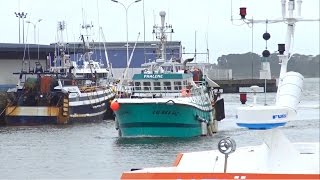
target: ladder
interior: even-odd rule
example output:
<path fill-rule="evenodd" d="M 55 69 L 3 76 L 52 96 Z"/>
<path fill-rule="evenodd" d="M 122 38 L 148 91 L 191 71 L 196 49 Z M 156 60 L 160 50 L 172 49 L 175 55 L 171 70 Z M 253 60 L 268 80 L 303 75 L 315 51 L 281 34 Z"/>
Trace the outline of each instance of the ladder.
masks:
<path fill-rule="evenodd" d="M 65 97 L 64 97 L 63 101 L 62 114 L 62 115 L 66 117 L 67 116 L 69 115 L 69 99 Z"/>

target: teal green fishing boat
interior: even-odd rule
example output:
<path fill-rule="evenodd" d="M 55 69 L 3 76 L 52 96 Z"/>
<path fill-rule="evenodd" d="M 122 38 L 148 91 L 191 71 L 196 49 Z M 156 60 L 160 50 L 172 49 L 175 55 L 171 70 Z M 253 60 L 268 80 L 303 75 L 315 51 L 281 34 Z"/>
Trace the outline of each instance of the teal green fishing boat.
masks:
<path fill-rule="evenodd" d="M 211 80 L 209 82 L 207 77 L 200 75 L 201 70 L 187 68 L 187 63 L 192 61 L 193 58 L 184 60 L 182 64 L 180 60 L 166 60 L 164 50 L 166 39 L 164 23 L 164 12 L 159 12 L 162 19 L 162 26 L 159 27 L 160 31 L 160 58 L 152 62 L 146 63 L 141 66 L 145 69 L 139 73 L 133 75 L 132 81 L 131 85 L 126 87 L 124 91 L 119 91 L 119 97 L 110 104 L 115 113 L 116 125 L 120 136 L 125 137 L 135 137 L 140 136 L 149 137 L 191 137 L 210 134 L 217 128 L 214 126 L 216 120 L 213 107 L 214 97 L 214 88 L 219 86 Z"/>

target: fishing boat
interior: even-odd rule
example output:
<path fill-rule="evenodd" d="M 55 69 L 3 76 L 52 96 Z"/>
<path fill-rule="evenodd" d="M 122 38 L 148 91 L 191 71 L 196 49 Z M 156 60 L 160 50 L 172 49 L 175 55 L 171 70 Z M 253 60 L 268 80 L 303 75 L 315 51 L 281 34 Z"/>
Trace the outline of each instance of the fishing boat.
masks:
<path fill-rule="evenodd" d="M 192 61 L 194 58 L 186 59 L 181 64 L 181 60 L 166 60 L 165 53 L 166 32 L 171 26 L 164 26 L 165 16 L 165 11 L 160 12 L 162 26 L 154 26 L 154 30 L 159 30 L 159 35 L 156 36 L 160 39 L 159 58 L 154 61 L 142 64 L 143 70 L 139 73 L 133 75 L 131 85 L 126 87 L 127 91 L 121 91 L 116 99 L 111 103 L 111 107 L 114 111 L 118 131 L 121 137 L 138 137 L 142 136 L 159 137 L 191 137 L 210 134 L 216 130 L 216 121 L 224 119 L 221 112 L 219 119 L 216 119 L 214 108 L 212 104 L 213 100 L 213 88 L 219 87 L 214 81 L 210 81 L 212 89 L 209 87 L 208 82 L 202 77 L 195 82 L 192 70 L 187 68 L 187 63 Z M 223 99 L 221 98 L 216 106 L 223 109 Z"/>
<path fill-rule="evenodd" d="M 287 63 L 289 59 L 289 52 L 290 40 L 293 36 L 293 26 L 298 20 L 292 17 L 294 6 L 294 0 L 288 1 L 290 18 L 284 18 L 282 22 L 287 22 L 288 26 L 287 43 L 279 45 L 279 60 L 281 64 L 280 76 L 275 105 L 268 106 L 256 104 L 256 97 L 254 97 L 254 104 L 247 106 L 242 106 L 237 108 L 236 119 L 236 123 L 239 127 L 247 129 L 253 133 L 256 138 L 260 138 L 263 142 L 261 145 L 236 148 L 236 143 L 232 138 L 228 137 L 221 139 L 217 145 L 218 149 L 214 150 L 185 153 L 180 153 L 177 157 L 172 167 L 165 167 L 134 169 L 123 173 L 121 178 L 122 180 L 135 179 L 319 179 L 320 175 L 319 148 L 319 142 L 300 142 L 292 143 L 279 128 L 285 126 L 288 121 L 296 119 L 297 109 L 302 91 L 304 77 L 300 73 L 294 72 L 287 72 Z M 252 90 L 256 91 L 257 87 L 253 85 Z M 239 14 L 244 16 L 244 13 Z"/>
<path fill-rule="evenodd" d="M 113 119 L 113 113 L 109 106 L 110 102 L 115 96 L 115 92 L 113 89 L 112 76 L 110 67 L 102 68 L 100 63 L 91 59 L 92 51 L 89 46 L 89 42 L 85 42 L 83 35 L 82 38 L 84 46 L 84 50 L 80 60 L 71 60 L 70 55 L 66 53 L 66 47 L 61 39 L 56 45 L 55 56 L 48 56 L 49 68 L 44 69 L 38 61 L 33 69 L 29 67 L 29 71 L 21 70 L 21 72 L 13 74 L 19 75 L 19 80 L 15 89 L 11 90 L 8 100 L 9 101 L 5 110 L 4 120 L 6 125 L 31 125 L 54 124 L 62 124 L 90 122 L 97 122 L 108 119 Z M 64 29 L 64 22 L 60 22 L 58 26 L 61 35 Z"/>

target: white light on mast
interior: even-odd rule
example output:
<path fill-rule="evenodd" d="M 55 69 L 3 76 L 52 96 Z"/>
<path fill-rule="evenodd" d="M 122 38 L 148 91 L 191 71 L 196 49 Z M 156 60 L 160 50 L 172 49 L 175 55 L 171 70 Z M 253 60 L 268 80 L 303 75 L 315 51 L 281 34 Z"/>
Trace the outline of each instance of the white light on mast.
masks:
<path fill-rule="evenodd" d="M 297 0 L 297 16 L 300 17 L 301 15 L 301 8 L 302 0 Z"/>

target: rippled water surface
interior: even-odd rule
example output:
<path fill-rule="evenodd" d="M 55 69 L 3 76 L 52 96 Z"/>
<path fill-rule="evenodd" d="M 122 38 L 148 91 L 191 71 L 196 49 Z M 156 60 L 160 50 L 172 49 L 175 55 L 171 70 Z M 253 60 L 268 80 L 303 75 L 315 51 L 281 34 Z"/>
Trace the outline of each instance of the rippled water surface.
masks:
<path fill-rule="evenodd" d="M 226 115 L 226 119 L 219 123 L 219 132 L 212 137 L 180 138 L 118 138 L 113 121 L 108 121 L 96 124 L 90 124 L 55 126 L 21 127 L 0 127 L 0 154 L 1 158 L 0 169 L 0 178 L 29 179 L 42 178 L 75 179 L 96 179 L 100 178 L 107 179 L 119 179 L 122 172 L 134 168 L 158 166 L 170 166 L 179 152 L 197 151 L 215 149 L 219 140 L 224 137 L 229 136 L 236 140 L 237 146 L 256 145 L 262 142 L 254 136 L 253 132 L 238 128 L 234 123 L 235 117 L 235 108 L 240 105 L 239 94 L 224 94 Z M 305 87 L 297 119 L 288 123 L 286 127 L 282 128 L 291 141 L 319 141 L 319 79 L 305 79 Z M 267 105 L 274 103 L 274 97 L 275 93 L 267 93 L 266 98 Z M 265 103 L 265 94 L 258 94 L 258 102 Z M 252 102 L 252 95 L 248 93 L 248 103 Z"/>

